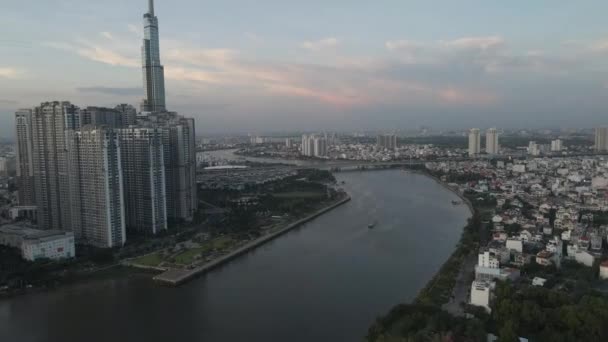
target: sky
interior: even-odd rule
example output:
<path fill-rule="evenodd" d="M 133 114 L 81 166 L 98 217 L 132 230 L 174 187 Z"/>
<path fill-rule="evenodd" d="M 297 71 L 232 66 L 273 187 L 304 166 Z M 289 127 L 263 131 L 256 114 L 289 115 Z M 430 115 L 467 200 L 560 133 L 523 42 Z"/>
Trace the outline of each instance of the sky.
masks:
<path fill-rule="evenodd" d="M 197 118 L 197 133 L 282 131 L 287 130 L 383 130 L 412 129 L 422 125 L 440 129 L 475 127 L 524 128 L 591 127 L 608 123 L 608 26 L 604 25 L 608 4 L 605 0 L 570 1 L 528 0 L 495 1 L 469 0 L 451 1 L 363 0 L 154 0 L 160 27 L 161 59 L 165 66 L 168 109 Z M 0 136 L 13 135 L 14 111 L 19 108 L 31 108 L 44 101 L 67 100 L 79 106 L 113 106 L 121 102 L 138 106 L 143 96 L 141 66 L 142 15 L 147 11 L 147 0 L 46 0 L 42 1 L 0 0 Z"/>

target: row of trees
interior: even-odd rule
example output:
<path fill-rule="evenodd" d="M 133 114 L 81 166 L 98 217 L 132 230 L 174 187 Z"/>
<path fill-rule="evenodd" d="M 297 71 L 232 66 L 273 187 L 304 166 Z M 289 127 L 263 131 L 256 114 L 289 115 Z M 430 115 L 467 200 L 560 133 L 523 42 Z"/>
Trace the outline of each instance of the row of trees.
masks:
<path fill-rule="evenodd" d="M 477 319 L 468 319 L 460 317 L 455 317 L 435 306 L 421 305 L 417 304 L 409 305 L 404 305 L 395 306 L 386 316 L 379 318 L 369 330 L 366 338 L 368 341 L 381 342 L 432 341 L 442 341 L 469 342 L 485 341 L 487 335 L 483 323 Z"/>
<path fill-rule="evenodd" d="M 517 341 L 516 336 L 524 336 L 534 341 L 551 341 L 555 342 L 568 341 L 608 341 L 608 297 L 589 291 L 583 294 L 575 295 L 565 292 L 538 287 L 529 286 L 517 287 L 507 283 L 498 283 L 495 291 L 496 299 L 491 319 L 486 322 L 487 327 L 499 333 L 501 340 L 506 342 Z"/>

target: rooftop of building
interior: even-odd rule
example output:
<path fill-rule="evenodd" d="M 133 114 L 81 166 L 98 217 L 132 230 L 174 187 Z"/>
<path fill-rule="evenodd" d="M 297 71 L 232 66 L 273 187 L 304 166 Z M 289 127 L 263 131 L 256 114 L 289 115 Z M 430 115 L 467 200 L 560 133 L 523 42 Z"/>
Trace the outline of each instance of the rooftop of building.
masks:
<path fill-rule="evenodd" d="M 20 236 L 24 241 L 28 240 L 32 241 L 36 240 L 37 241 L 44 240 L 48 241 L 67 236 L 73 236 L 72 232 L 61 231 L 57 230 L 44 230 L 36 229 L 32 226 L 27 224 L 7 224 L 9 225 L 0 226 L 0 233 L 4 234 L 8 234 Z"/>

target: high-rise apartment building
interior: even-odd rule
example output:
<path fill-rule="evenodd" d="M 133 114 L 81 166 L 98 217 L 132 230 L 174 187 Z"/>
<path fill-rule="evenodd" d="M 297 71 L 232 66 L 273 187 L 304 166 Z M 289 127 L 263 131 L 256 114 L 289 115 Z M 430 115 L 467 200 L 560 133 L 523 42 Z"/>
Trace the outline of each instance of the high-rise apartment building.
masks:
<path fill-rule="evenodd" d="M 165 147 L 163 142 L 168 140 L 169 133 L 166 128 L 144 127 L 131 127 L 120 130 L 120 139 L 122 150 L 123 171 L 127 224 L 128 229 L 147 234 L 154 234 L 167 229 L 167 203 L 165 167 Z"/>
<path fill-rule="evenodd" d="M 479 155 L 481 151 L 481 147 L 480 130 L 476 128 L 470 129 L 468 141 L 469 145 L 468 148 L 468 152 L 469 156 L 474 156 Z"/>
<path fill-rule="evenodd" d="M 541 153 L 541 147 L 534 141 L 530 141 L 529 143 L 528 150 L 528 154 L 532 155 L 533 156 L 539 156 Z"/>
<path fill-rule="evenodd" d="M 142 46 L 143 76 L 143 84 L 145 97 L 143 101 L 141 110 L 145 112 L 161 112 L 166 110 L 165 95 L 164 68 L 160 60 L 159 32 L 158 19 L 155 15 L 154 10 L 154 5 L 153 0 L 149 0 L 149 8 L 148 12 L 144 14 L 144 37 Z"/>
<path fill-rule="evenodd" d="M 383 135 L 378 135 L 377 138 L 377 146 L 382 149 L 393 150 L 397 149 L 397 139 L 396 135 L 392 134 L 387 134 Z"/>
<path fill-rule="evenodd" d="M 35 108 L 32 114 L 32 145 L 33 175 L 35 188 L 36 204 L 38 208 L 38 224 L 42 229 L 72 230 L 70 212 L 69 177 L 66 133 L 68 129 L 80 129 L 80 119 L 78 108 L 68 102 L 46 102 Z"/>
<path fill-rule="evenodd" d="M 488 154 L 495 155 L 499 153 L 499 144 L 498 133 L 496 128 L 491 128 L 486 131 L 486 153 Z"/>
<path fill-rule="evenodd" d="M 181 116 L 173 112 L 161 112 L 152 114 L 140 119 L 139 125 L 147 127 L 161 127 L 167 129 L 168 134 L 163 137 L 164 150 L 167 204 L 167 215 L 168 219 L 191 221 L 198 206 L 196 183 L 196 153 L 195 124 L 194 119 Z"/>
<path fill-rule="evenodd" d="M 16 136 L 16 162 L 18 197 L 18 203 L 22 206 L 34 206 L 36 202 L 35 195 L 33 153 L 32 122 L 32 109 L 23 109 L 15 112 Z"/>
<path fill-rule="evenodd" d="M 132 125 L 136 125 L 137 123 L 137 112 L 136 108 L 131 105 L 127 104 L 118 104 L 114 109 L 120 113 L 122 118 L 122 126 L 124 127 L 128 127 Z"/>
<path fill-rule="evenodd" d="M 68 139 L 67 146 L 69 161 L 70 202 L 71 221 L 76 238 L 86 244 L 102 248 L 122 247 L 126 240 L 125 211 L 121 147 L 117 130 L 110 128 L 97 127 L 92 125 L 88 125 L 78 130 L 71 130 L 67 132 Z"/>
<path fill-rule="evenodd" d="M 551 152 L 561 152 L 562 150 L 562 140 L 558 139 L 551 141 Z"/>
<path fill-rule="evenodd" d="M 91 125 L 99 127 L 104 126 L 110 128 L 119 128 L 123 126 L 123 118 L 122 113 L 115 109 L 100 107 L 94 107 L 90 106 L 85 109 L 81 109 L 79 112 L 80 117 L 81 127 L 87 125 Z"/>
<path fill-rule="evenodd" d="M 595 150 L 598 152 L 604 152 L 608 151 L 608 127 L 599 127 L 595 129 Z"/>
<path fill-rule="evenodd" d="M 315 137 L 313 141 L 314 149 L 314 156 L 319 158 L 326 157 L 328 153 L 327 144 L 327 139 L 323 137 Z"/>

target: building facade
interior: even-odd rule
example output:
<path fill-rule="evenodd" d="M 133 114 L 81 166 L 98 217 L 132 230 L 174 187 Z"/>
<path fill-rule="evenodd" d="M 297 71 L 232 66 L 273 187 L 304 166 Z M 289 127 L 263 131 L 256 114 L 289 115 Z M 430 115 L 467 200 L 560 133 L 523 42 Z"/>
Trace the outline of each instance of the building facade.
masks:
<path fill-rule="evenodd" d="M 470 157 L 479 155 L 481 151 L 481 147 L 480 130 L 476 128 L 474 128 L 470 130 L 469 134 L 469 138 L 468 142 L 469 144 L 468 149 L 468 153 Z"/>
<path fill-rule="evenodd" d="M 77 238 L 86 244 L 102 248 L 122 247 L 126 241 L 125 211 L 121 147 L 117 131 L 113 129 L 91 126 L 87 126 L 77 131 L 68 131 L 69 140 L 68 145 L 70 165 L 70 191 L 72 215 L 71 220 Z"/>
<path fill-rule="evenodd" d="M 122 122 L 122 127 L 128 127 L 132 125 L 136 125 L 137 123 L 137 112 L 136 108 L 131 105 L 127 104 L 120 104 L 113 108 L 121 114 Z"/>
<path fill-rule="evenodd" d="M 161 128 L 132 127 L 119 130 L 122 149 L 126 215 L 127 219 L 126 223 L 129 230 L 133 230 L 145 234 L 154 234 L 167 229 L 167 203 L 165 165 L 165 150 L 164 141 L 168 140 L 168 130 Z"/>
<path fill-rule="evenodd" d="M 32 125 L 32 109 L 23 109 L 15 112 L 16 138 L 16 162 L 18 197 L 18 203 L 22 206 L 28 206 L 35 205 L 36 201 L 34 178 L 33 148 Z"/>
<path fill-rule="evenodd" d="M 43 229 L 50 229 L 71 231 L 71 207 L 70 202 L 68 164 L 66 133 L 68 129 L 75 129 L 80 127 L 80 121 L 77 107 L 67 102 L 56 102 L 43 103 L 34 109 L 32 115 L 33 167 L 36 205 L 38 206 L 38 225 Z"/>
<path fill-rule="evenodd" d="M 397 147 L 397 136 L 393 134 L 386 134 L 382 135 L 378 135 L 377 138 L 377 146 L 382 149 L 391 150 L 395 150 Z"/>
<path fill-rule="evenodd" d="M 551 141 L 551 152 L 561 152 L 562 150 L 562 140 L 558 139 Z"/>
<path fill-rule="evenodd" d="M 0 227 L 0 245 L 8 246 L 19 249 L 23 258 L 29 261 L 33 261 L 44 258 L 53 260 L 71 258 L 75 256 L 75 241 L 73 233 L 54 230 L 38 230 L 26 225 L 19 225 L 13 224 L 11 225 L 5 225 Z"/>
<path fill-rule="evenodd" d="M 599 127 L 595 129 L 595 150 L 598 152 L 604 152 L 608 151 L 608 127 Z"/>
<path fill-rule="evenodd" d="M 491 128 L 486 131 L 486 153 L 488 154 L 495 155 L 499 153 L 499 139 L 498 132 L 496 128 Z"/>

